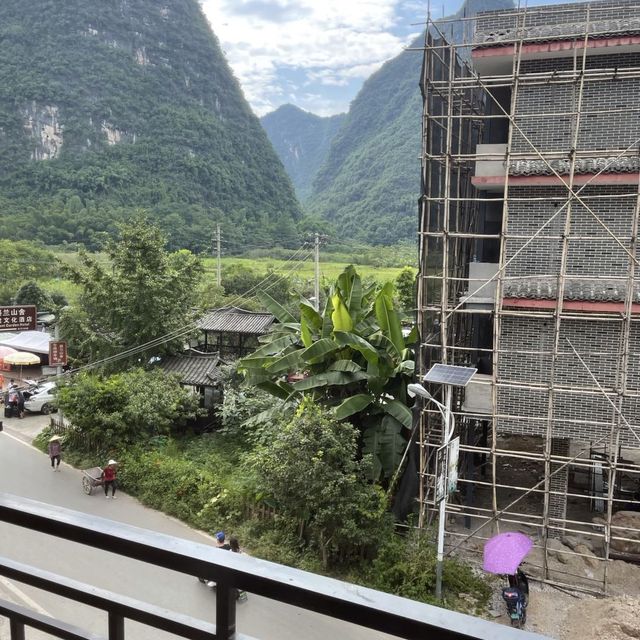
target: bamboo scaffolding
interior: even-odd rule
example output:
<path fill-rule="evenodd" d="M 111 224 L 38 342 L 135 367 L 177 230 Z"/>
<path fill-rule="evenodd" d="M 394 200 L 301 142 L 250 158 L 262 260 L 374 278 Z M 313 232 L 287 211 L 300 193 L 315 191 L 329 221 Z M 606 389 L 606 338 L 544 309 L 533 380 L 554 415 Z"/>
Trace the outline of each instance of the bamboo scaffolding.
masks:
<path fill-rule="evenodd" d="M 453 553 L 470 538 L 487 539 L 491 527 L 533 527 L 538 533 L 543 581 L 576 589 L 573 579 L 592 584 L 594 590 L 607 593 L 608 563 L 614 541 L 633 542 L 637 530 L 613 526 L 613 515 L 620 506 L 640 505 L 640 495 L 617 495 L 616 486 L 631 479 L 640 484 L 640 463 L 625 461 L 621 442 L 631 442 L 640 451 L 640 425 L 633 426 L 623 417 L 624 401 L 640 401 L 640 391 L 629 382 L 629 365 L 640 357 L 631 337 L 639 322 L 634 297 L 640 212 L 640 181 L 635 188 L 594 183 L 619 158 L 638 157 L 639 140 L 605 149 L 580 149 L 581 122 L 590 115 L 613 117 L 640 113 L 640 106 L 584 109 L 585 90 L 594 83 L 640 79 L 640 67 L 611 68 L 611 62 L 597 62 L 589 42 L 613 32 L 590 30 L 599 11 L 611 10 L 611 3 L 604 7 L 585 6 L 572 23 L 584 23 L 580 32 L 540 38 L 527 32 L 532 16 L 576 13 L 576 6 L 555 13 L 550 7 L 498 13 L 514 17 L 513 37 L 492 43 L 453 43 L 443 35 L 442 21 L 427 20 L 424 54 L 421 84 L 424 98 L 422 152 L 423 192 L 419 202 L 421 226 L 419 232 L 421 267 L 418 282 L 418 320 L 423 332 L 434 318 L 439 318 L 439 334 L 421 342 L 420 375 L 424 374 L 431 361 L 466 365 L 481 355 L 492 357 L 491 377 L 486 381 L 491 397 L 490 413 L 464 410 L 458 397 L 454 411 L 458 425 L 467 421 L 488 424 L 488 441 L 481 446 L 473 441 L 460 443 L 460 453 L 482 458 L 480 468 L 490 469 L 490 477 L 460 477 L 460 487 L 474 486 L 488 496 L 487 504 L 447 504 L 447 517 L 479 519 L 484 523 L 469 533 L 447 528 L 447 534 L 460 541 L 447 547 Z M 556 179 L 558 208 L 529 234 L 510 230 L 509 216 L 512 205 L 547 201 L 551 198 L 511 190 L 510 162 L 535 159 L 545 166 L 547 176 Z M 590 580 L 549 565 L 548 539 L 553 531 L 591 536 L 602 542 L 602 572 Z M 419 434 L 420 460 L 420 527 L 428 523 L 435 484 L 432 460 L 440 441 L 440 415 L 427 405 L 422 412 Z M 584 275 L 569 270 L 569 250 L 576 240 L 606 250 L 613 245 L 626 257 L 626 273 Z M 567 286 L 579 282 L 615 283 L 624 293 L 610 310 L 585 313 L 568 307 Z M 517 318 L 551 322 L 549 346 L 507 349 L 502 346 L 503 322 Z M 618 341 L 609 352 L 598 348 L 568 349 L 562 336 L 564 324 L 578 321 L 583 328 L 602 321 L 617 329 Z M 555 280 L 554 307 L 547 309 L 508 306 L 504 301 L 505 283 Z M 551 273 L 515 275 L 506 269 L 536 239 L 557 243 L 559 265 Z M 571 54 L 560 56 L 569 68 L 522 72 L 527 44 L 551 40 L 574 41 Z M 571 107 L 519 113 L 519 93 L 528 88 L 545 85 L 572 86 Z M 539 149 L 522 129 L 523 123 L 562 117 L 571 119 L 572 132 L 566 148 Z M 586 368 L 585 359 L 616 358 L 615 374 L 606 380 L 572 382 L 561 375 L 560 362 L 575 353 Z M 478 76 L 455 52 L 471 48 L 503 47 L 511 67 L 502 74 Z M 502 162 L 504 181 L 495 197 L 467 192 L 476 162 Z M 559 396 L 606 399 L 611 407 L 610 417 L 566 417 L 558 414 Z M 500 371 L 501 358 L 510 355 L 546 358 L 545 380 L 517 379 Z M 498 271 L 490 278 L 469 277 L 468 265 L 478 243 L 499 243 Z M 499 407 L 499 394 L 505 390 L 546 393 L 544 414 L 532 415 L 529 407 Z M 598 209 L 602 201 L 629 202 L 632 214 L 628 233 L 615 232 Z M 507 139 L 501 150 L 477 149 L 474 134 L 493 122 L 508 122 Z M 534 425 L 535 439 L 516 450 L 503 448 L 500 424 Z M 503 465 L 510 460 L 537 465 L 543 478 L 531 486 L 513 479 L 503 480 Z M 567 433 L 588 433 L 591 428 L 597 436 L 571 439 L 588 443 L 575 455 L 560 455 L 551 447 L 556 438 L 567 439 Z M 606 157 L 607 163 L 576 189 L 577 160 Z M 493 321 L 493 344 L 479 345 L 471 341 L 477 317 Z M 477 212 L 484 206 L 502 207 L 501 231 L 487 231 Z M 604 526 L 569 516 L 566 505 L 570 501 L 577 515 L 603 504 Z M 577 204 L 601 232 L 583 232 L 575 221 Z M 609 478 L 606 493 L 596 496 L 588 485 L 595 473 Z M 474 307 L 470 302 L 491 284 L 493 304 L 485 308 Z M 583 488 L 559 489 L 570 477 L 582 477 Z M 495 96 L 499 90 L 508 89 L 511 102 L 506 110 Z M 478 108 L 479 89 L 498 112 Z M 568 161 L 568 170 L 563 175 L 550 163 L 555 160 Z M 516 132 L 531 150 L 513 149 Z M 522 494 L 505 507 L 501 492 Z M 565 505 L 561 518 L 551 507 L 559 498 Z M 439 264 L 435 269 L 426 254 L 437 255 Z M 638 14 L 640 6 L 623 5 Z M 542 505 L 536 513 L 530 511 L 537 502 Z M 551 478 L 567 478 L 558 485 Z M 567 555 L 588 557 L 570 550 Z M 464 18 L 471 25 L 476 17 Z"/>

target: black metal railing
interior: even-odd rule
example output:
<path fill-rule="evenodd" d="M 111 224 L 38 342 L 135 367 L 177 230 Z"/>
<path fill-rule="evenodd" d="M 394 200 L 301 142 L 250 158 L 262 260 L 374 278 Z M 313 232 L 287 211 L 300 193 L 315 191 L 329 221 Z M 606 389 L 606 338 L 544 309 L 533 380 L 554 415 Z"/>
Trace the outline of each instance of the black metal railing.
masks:
<path fill-rule="evenodd" d="M 0 558 L 0 575 L 105 611 L 108 616 L 108 640 L 125 640 L 125 620 L 131 620 L 186 638 L 197 640 L 249 640 L 236 631 L 236 589 L 242 589 L 255 594 L 405 639 L 426 640 L 542 640 L 543 636 L 516 630 L 480 619 L 268 562 L 240 554 L 222 553 L 209 546 L 27 499 L 0 493 L 0 521 L 193 576 L 202 576 L 217 583 L 215 625 L 145 603 L 5 558 Z M 11 640 L 24 640 L 26 627 L 38 629 L 58 638 L 77 640 L 98 639 L 96 635 L 69 624 L 0 599 L 0 615 L 10 619 Z"/>

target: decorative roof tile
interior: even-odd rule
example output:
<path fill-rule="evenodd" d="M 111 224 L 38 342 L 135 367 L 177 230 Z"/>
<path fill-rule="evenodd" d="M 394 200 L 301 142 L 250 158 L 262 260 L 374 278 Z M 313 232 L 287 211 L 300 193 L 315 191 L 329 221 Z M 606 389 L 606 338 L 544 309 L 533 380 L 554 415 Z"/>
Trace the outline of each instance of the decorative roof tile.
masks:
<path fill-rule="evenodd" d="M 613 302 L 624 302 L 626 298 L 627 284 L 625 280 L 565 280 L 564 299 L 575 301 Z M 507 298 L 536 299 L 557 300 L 557 278 L 543 277 L 539 278 L 529 278 L 521 280 L 507 280 L 503 286 L 503 295 Z M 633 303 L 640 303 L 640 282 L 634 281 L 633 290 Z"/>
<path fill-rule="evenodd" d="M 219 367 L 226 363 L 220 359 L 219 354 L 213 354 L 183 355 L 163 358 L 157 365 L 167 373 L 172 374 L 178 374 L 182 384 L 198 386 L 213 386 L 219 382 L 220 378 L 220 372 Z"/>
<path fill-rule="evenodd" d="M 225 332 L 256 335 L 262 335 L 267 333 L 276 319 L 272 314 L 261 312 L 253 312 L 234 307 L 225 307 L 207 312 L 198 322 L 198 328 L 204 331 L 217 332 Z"/>

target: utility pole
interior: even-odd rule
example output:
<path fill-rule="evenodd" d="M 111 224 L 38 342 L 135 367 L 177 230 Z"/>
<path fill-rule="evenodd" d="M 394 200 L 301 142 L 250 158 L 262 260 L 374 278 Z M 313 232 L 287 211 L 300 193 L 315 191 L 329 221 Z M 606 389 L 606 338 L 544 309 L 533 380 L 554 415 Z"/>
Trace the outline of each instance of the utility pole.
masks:
<path fill-rule="evenodd" d="M 221 228 L 219 222 L 217 225 L 217 244 L 216 242 L 217 248 L 217 285 L 221 287 Z"/>
<path fill-rule="evenodd" d="M 314 246 L 315 250 L 315 271 L 314 294 L 314 305 L 317 312 L 320 308 L 320 237 L 318 233 L 316 233 Z"/>

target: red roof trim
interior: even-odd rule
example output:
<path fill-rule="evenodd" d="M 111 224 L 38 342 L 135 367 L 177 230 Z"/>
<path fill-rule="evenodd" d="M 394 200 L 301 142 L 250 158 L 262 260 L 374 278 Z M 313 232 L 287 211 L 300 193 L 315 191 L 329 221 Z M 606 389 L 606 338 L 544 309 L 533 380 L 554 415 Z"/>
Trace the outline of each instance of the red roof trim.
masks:
<path fill-rule="evenodd" d="M 544 42 L 523 44 L 521 51 L 521 55 L 540 53 L 550 53 L 584 48 L 584 39 L 578 40 L 559 40 L 548 42 Z M 587 41 L 587 49 L 635 45 L 640 44 L 640 37 L 639 35 L 591 39 Z M 494 46 L 485 46 L 473 49 L 472 54 L 472 58 L 483 58 L 501 56 L 513 56 L 515 53 L 515 45 L 511 44 L 505 45 L 498 44 Z"/>
<path fill-rule="evenodd" d="M 624 313 L 625 309 L 625 302 L 601 302 L 585 301 L 565 300 L 563 303 L 563 309 L 567 310 L 589 312 Z M 510 307 L 536 309 L 556 309 L 558 300 L 540 299 L 512 298 L 503 298 L 503 306 Z M 632 314 L 640 314 L 640 304 L 634 303 L 631 310 Z"/>

